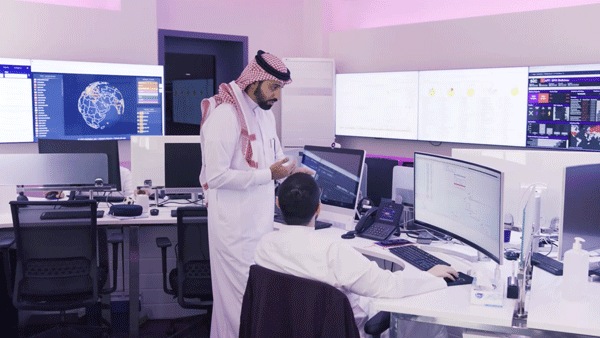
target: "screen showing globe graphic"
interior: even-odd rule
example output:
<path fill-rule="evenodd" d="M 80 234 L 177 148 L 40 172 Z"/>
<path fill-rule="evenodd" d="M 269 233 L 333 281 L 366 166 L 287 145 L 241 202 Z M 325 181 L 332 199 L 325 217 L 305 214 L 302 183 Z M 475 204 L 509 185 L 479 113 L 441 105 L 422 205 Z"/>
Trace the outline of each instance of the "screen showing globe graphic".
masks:
<path fill-rule="evenodd" d="M 93 128 L 102 130 L 118 122 L 124 114 L 124 100 L 122 95 L 118 88 L 112 86 L 107 82 L 93 82 L 87 86 L 78 99 L 78 109 L 87 125 Z"/>

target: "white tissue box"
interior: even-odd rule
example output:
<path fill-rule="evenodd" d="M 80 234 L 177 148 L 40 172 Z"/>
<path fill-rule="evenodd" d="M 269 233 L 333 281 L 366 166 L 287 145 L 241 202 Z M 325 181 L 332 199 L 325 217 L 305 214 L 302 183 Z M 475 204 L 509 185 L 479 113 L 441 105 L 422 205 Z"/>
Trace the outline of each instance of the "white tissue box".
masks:
<path fill-rule="evenodd" d="M 471 304 L 477 305 L 481 305 L 499 307 L 503 307 L 504 292 L 503 294 L 504 287 L 502 284 L 498 285 L 494 288 L 482 288 L 474 284 L 473 284 L 471 288 L 470 298 Z"/>

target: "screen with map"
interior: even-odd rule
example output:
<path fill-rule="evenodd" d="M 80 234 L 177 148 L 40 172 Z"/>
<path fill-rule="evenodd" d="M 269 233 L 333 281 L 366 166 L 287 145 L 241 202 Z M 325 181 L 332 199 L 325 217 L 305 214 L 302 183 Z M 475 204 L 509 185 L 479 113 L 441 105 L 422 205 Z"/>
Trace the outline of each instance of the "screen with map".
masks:
<path fill-rule="evenodd" d="M 36 138 L 85 140 L 120 139 L 129 139 L 131 135 L 162 135 L 164 118 L 163 95 L 163 66 L 141 65 L 32 60 L 33 100 Z"/>
<path fill-rule="evenodd" d="M 527 126 L 527 146 L 539 148 L 558 148 L 574 150 L 600 150 L 600 107 L 598 103 L 600 96 L 600 64 L 593 64 L 589 65 L 571 65 L 530 67 L 529 76 Z"/>

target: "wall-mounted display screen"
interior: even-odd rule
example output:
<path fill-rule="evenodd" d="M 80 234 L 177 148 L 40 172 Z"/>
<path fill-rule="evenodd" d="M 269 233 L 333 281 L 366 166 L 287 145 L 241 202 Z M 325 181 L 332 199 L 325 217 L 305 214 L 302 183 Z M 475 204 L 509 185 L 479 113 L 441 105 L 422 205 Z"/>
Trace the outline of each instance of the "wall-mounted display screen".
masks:
<path fill-rule="evenodd" d="M 163 135 L 164 108 L 163 77 L 163 66 L 56 61 L 32 60 L 33 96 L 33 105 L 35 121 L 35 137 L 40 138 L 86 140 L 121 139 L 129 139 L 131 135 Z"/>
<path fill-rule="evenodd" d="M 418 140 L 429 141 L 515 146 L 525 146 L 526 131 L 527 91 L 528 67 L 516 67 L 514 68 L 497 68 L 424 71 L 419 71 Z"/>
<path fill-rule="evenodd" d="M 558 66 L 530 67 L 529 76 L 527 123 L 527 147 L 556 148 L 579 150 L 591 150 L 600 151 L 600 107 L 598 103 L 600 96 L 600 64 L 594 65 L 580 65 Z"/>
<path fill-rule="evenodd" d="M 336 74 L 336 135 L 416 140 L 417 134 L 418 86 L 418 71 L 406 72 L 354 73 Z"/>
<path fill-rule="evenodd" d="M 9 143 L 30 142 L 34 142 L 34 132 L 32 98 L 31 60 L 15 59 L 6 59 L 0 58 L 0 143 Z"/>

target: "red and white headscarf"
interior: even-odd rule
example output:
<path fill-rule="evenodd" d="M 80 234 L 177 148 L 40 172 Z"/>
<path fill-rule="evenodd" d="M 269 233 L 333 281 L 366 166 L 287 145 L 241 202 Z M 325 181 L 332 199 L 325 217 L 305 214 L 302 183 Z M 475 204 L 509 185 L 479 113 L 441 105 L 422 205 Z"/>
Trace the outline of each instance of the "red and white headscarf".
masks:
<path fill-rule="evenodd" d="M 277 57 L 271 54 L 259 50 L 254 59 L 252 59 L 235 82 L 243 92 L 250 84 L 255 82 L 269 80 L 277 81 L 283 86 L 292 82 L 290 72 L 282 61 Z M 258 164 L 252 159 L 253 153 L 251 144 L 256 138 L 255 134 L 249 134 L 247 125 L 240 104 L 237 100 L 233 91 L 230 83 L 222 83 L 219 87 L 218 94 L 212 97 L 214 100 L 214 107 L 210 110 L 210 103 L 209 99 L 202 100 L 201 104 L 202 116 L 201 127 L 207 119 L 214 108 L 223 103 L 228 103 L 233 105 L 237 113 L 237 118 L 241 128 L 242 151 L 245 158 L 250 167 L 257 168 Z"/>

